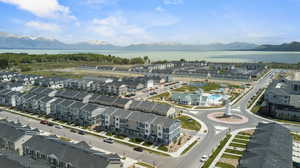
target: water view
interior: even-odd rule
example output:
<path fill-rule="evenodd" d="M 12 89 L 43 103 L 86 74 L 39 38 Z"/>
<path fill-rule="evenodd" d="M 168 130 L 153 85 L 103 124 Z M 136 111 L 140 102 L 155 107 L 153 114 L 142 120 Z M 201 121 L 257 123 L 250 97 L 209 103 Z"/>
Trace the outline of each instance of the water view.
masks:
<path fill-rule="evenodd" d="M 300 62 L 300 52 L 277 52 L 255 51 L 139 51 L 117 50 L 19 50 L 15 49 L 13 50 L 0 50 L 0 53 L 17 53 L 40 54 L 60 54 L 83 53 L 88 53 L 107 54 L 128 58 L 144 56 L 149 56 L 151 60 L 155 61 L 162 60 L 175 60 L 184 59 L 189 61 L 200 60 L 204 60 L 216 62 L 269 62 L 292 63 L 296 63 Z"/>

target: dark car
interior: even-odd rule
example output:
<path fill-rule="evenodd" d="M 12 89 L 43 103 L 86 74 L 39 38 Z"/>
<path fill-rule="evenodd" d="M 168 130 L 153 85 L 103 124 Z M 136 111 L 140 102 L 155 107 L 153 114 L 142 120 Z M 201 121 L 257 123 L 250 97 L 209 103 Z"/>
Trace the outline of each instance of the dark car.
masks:
<path fill-rule="evenodd" d="M 85 132 L 80 130 L 78 133 L 78 134 L 83 135 L 85 135 Z"/>
<path fill-rule="evenodd" d="M 77 130 L 73 129 L 69 130 L 74 133 L 77 133 Z"/>
<path fill-rule="evenodd" d="M 139 147 L 135 147 L 134 150 L 139 152 L 143 152 L 143 148 Z"/>
<path fill-rule="evenodd" d="M 46 124 L 44 125 L 48 124 L 48 121 L 46 120 L 42 120 L 41 119 L 40 124 Z"/>
<path fill-rule="evenodd" d="M 110 144 L 114 143 L 114 140 L 110 138 L 105 138 L 103 141 L 107 143 L 111 143 Z"/>
<path fill-rule="evenodd" d="M 49 123 L 46 125 L 50 126 L 54 126 L 55 125 L 51 122 L 47 122 Z"/>

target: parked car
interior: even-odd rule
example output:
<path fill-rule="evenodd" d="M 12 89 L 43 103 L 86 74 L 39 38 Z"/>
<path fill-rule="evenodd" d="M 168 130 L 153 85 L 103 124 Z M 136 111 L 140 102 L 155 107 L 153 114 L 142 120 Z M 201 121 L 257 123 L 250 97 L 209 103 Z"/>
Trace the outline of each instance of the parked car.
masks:
<path fill-rule="evenodd" d="M 77 133 L 77 130 L 73 129 L 69 130 L 74 133 Z"/>
<path fill-rule="evenodd" d="M 110 138 L 105 138 L 103 141 L 107 143 L 111 143 L 110 144 L 114 143 L 114 140 Z"/>
<path fill-rule="evenodd" d="M 81 135 L 85 135 L 85 132 L 81 130 L 77 133 Z"/>
<path fill-rule="evenodd" d="M 64 128 L 60 125 L 55 125 L 55 128 L 61 129 Z"/>
<path fill-rule="evenodd" d="M 47 122 L 49 123 L 46 125 L 50 126 L 54 126 L 55 125 L 51 122 Z"/>
<path fill-rule="evenodd" d="M 206 162 L 206 159 L 201 158 L 200 161 L 201 162 Z"/>
<path fill-rule="evenodd" d="M 135 147 L 134 150 L 139 152 L 143 152 L 143 148 L 139 147 Z"/>
<path fill-rule="evenodd" d="M 46 120 L 42 120 L 41 119 L 40 124 L 46 124 L 44 125 L 48 124 L 48 121 Z"/>

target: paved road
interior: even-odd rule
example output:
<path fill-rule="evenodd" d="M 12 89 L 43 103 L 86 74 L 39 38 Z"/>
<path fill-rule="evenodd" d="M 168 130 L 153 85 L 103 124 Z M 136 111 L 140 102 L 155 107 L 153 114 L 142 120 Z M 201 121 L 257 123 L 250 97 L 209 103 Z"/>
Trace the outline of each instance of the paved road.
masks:
<path fill-rule="evenodd" d="M 246 111 L 248 101 L 249 101 L 252 96 L 256 95 L 259 89 L 267 86 L 270 81 L 271 75 L 267 75 L 266 77 L 262 79 L 255 83 L 252 90 L 238 102 L 233 106 L 233 113 L 237 113 L 246 116 L 250 120 L 246 123 L 241 125 L 234 125 L 219 123 L 209 120 L 206 116 L 210 113 L 224 111 L 224 109 L 213 110 L 213 109 L 197 111 L 197 112 L 190 111 L 186 112 L 201 120 L 207 125 L 208 131 L 207 135 L 188 153 L 178 158 L 167 157 L 149 153 L 150 152 L 142 152 L 142 153 L 134 151 L 132 148 L 125 145 L 116 143 L 112 144 L 108 144 L 103 142 L 101 138 L 89 135 L 80 135 L 75 133 L 71 133 L 68 129 L 57 129 L 53 127 L 42 125 L 37 121 L 20 116 L 15 115 L 4 111 L 0 112 L 0 117 L 7 118 L 11 120 L 19 121 L 24 124 L 28 124 L 32 127 L 49 132 L 62 136 L 68 137 L 77 141 L 81 141 L 83 140 L 96 147 L 123 155 L 123 154 L 137 160 L 142 160 L 149 163 L 154 163 L 160 168 L 199 168 L 202 163 L 200 161 L 201 156 L 210 154 L 214 148 L 216 148 L 219 143 L 225 135 L 227 130 L 230 128 L 232 131 L 243 128 L 254 128 L 258 123 L 263 121 L 268 122 L 269 120 L 260 118 L 251 113 Z M 300 127 L 296 126 L 288 125 L 284 125 L 291 130 L 296 132 L 300 132 Z"/>

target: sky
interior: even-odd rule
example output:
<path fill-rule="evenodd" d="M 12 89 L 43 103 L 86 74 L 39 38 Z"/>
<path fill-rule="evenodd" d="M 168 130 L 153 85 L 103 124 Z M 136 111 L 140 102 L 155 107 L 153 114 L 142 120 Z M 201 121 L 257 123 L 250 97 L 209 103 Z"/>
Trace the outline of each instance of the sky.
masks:
<path fill-rule="evenodd" d="M 241 42 L 247 42 L 261 44 L 269 43 L 274 44 L 293 41 L 300 41 L 300 0 L 0 0 L 0 32 L 5 32 L 19 35 L 38 36 L 59 40 L 68 43 L 73 43 L 85 41 L 103 41 L 114 44 L 123 45 L 142 43 L 174 43 L 197 44 Z"/>

